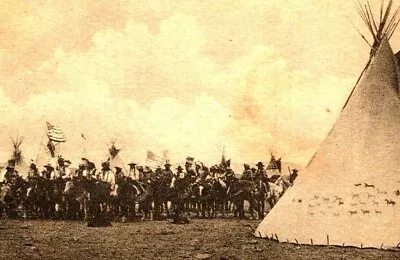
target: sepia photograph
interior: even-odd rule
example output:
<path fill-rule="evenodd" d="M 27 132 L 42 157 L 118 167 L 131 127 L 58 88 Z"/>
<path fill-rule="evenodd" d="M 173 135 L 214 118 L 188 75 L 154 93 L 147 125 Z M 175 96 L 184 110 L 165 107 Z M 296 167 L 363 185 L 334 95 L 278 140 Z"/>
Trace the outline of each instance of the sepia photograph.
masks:
<path fill-rule="evenodd" d="M 400 25 L 400 2 L 396 0 L 305 0 L 301 1 L 265 0 L 202 1 L 182 0 L 96 0 L 0 0 L 0 259 L 298 259 L 400 259 Z"/>

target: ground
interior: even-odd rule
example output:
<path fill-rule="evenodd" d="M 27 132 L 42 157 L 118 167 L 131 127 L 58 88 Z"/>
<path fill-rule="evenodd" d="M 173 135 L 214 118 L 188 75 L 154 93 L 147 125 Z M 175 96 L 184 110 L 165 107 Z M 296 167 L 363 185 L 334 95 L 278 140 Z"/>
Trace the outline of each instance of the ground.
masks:
<path fill-rule="evenodd" d="M 380 250 L 332 247 L 325 247 L 301 246 L 259 239 L 252 236 L 252 231 L 260 221 L 252 220 L 216 219 L 211 220 L 195 219 L 186 225 L 179 225 L 173 224 L 168 221 L 151 221 L 123 223 L 113 223 L 112 227 L 88 228 L 85 222 L 34 220 L 27 221 L 3 219 L 0 223 L 0 259 L 145 259 L 302 259 L 400 259 L 400 252 Z"/>

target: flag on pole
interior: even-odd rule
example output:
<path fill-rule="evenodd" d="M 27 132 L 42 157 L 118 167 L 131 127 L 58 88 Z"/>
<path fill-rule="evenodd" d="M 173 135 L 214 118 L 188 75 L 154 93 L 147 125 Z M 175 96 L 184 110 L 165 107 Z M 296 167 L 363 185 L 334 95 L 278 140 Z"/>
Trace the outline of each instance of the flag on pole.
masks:
<path fill-rule="evenodd" d="M 66 140 L 65 136 L 61 128 L 55 126 L 48 122 L 46 122 L 47 126 L 47 135 L 50 140 L 56 142 L 65 142 Z"/>
<path fill-rule="evenodd" d="M 273 154 L 271 152 L 271 157 L 268 165 L 266 169 L 268 174 L 276 175 L 280 175 L 281 173 L 281 158 L 277 160 L 275 158 Z"/>
<path fill-rule="evenodd" d="M 153 152 L 149 150 L 147 150 L 146 163 L 146 165 L 152 168 L 162 167 L 166 162 L 167 158 L 164 157 L 166 156 L 159 156 L 157 155 Z"/>
<path fill-rule="evenodd" d="M 277 170 L 279 169 L 277 163 L 277 162 L 273 154 L 271 154 L 271 157 L 269 163 L 267 167 L 267 170 Z"/>

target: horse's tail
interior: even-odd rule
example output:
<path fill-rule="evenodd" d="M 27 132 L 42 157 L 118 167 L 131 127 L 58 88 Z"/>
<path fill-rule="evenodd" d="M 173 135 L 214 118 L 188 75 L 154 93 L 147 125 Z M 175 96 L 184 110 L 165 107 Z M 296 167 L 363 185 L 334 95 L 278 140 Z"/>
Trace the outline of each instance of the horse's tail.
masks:
<path fill-rule="evenodd" d="M 221 186 L 222 188 L 226 189 L 227 187 L 227 185 L 222 179 L 218 178 L 218 182 Z"/>
<path fill-rule="evenodd" d="M 170 188 L 171 189 L 173 189 L 175 186 L 176 181 L 176 177 L 173 177 L 171 181 Z"/>

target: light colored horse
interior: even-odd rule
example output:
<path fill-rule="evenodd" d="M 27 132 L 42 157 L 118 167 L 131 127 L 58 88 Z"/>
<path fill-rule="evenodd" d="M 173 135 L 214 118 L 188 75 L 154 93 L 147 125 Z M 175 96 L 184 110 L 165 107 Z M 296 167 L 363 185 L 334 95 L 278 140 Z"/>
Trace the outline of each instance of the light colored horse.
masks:
<path fill-rule="evenodd" d="M 269 187 L 268 191 L 267 200 L 273 201 L 272 202 L 274 206 L 280 198 L 286 191 L 288 188 L 292 186 L 288 180 L 281 176 L 274 182 L 268 182 Z"/>

